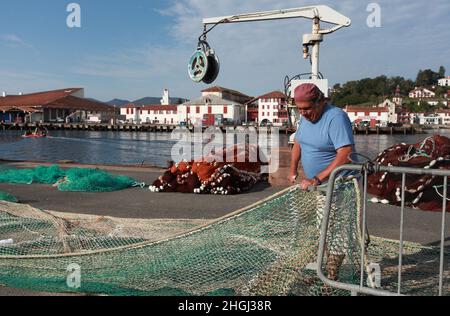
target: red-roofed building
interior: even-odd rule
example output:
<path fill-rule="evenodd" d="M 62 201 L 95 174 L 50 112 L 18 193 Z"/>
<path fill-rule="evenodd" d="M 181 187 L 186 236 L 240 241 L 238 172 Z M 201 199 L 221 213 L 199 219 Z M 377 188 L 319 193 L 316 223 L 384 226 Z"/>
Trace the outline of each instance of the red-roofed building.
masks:
<path fill-rule="evenodd" d="M 250 100 L 247 104 L 248 109 L 247 110 L 249 121 L 253 121 L 255 118 L 255 108 L 257 108 L 257 115 L 256 122 L 261 125 L 262 124 L 270 124 L 276 126 L 283 126 L 287 124 L 289 120 L 288 116 L 287 103 L 287 98 L 285 94 L 279 91 L 275 91 L 262 95 L 252 100 Z"/>
<path fill-rule="evenodd" d="M 188 125 L 200 126 L 231 125 L 235 124 L 238 125 L 245 121 L 246 113 L 244 104 L 253 98 L 238 91 L 217 86 L 206 89 L 202 91 L 202 96 L 198 99 L 186 102 L 178 106 L 178 115 L 180 124 L 185 123 Z"/>
<path fill-rule="evenodd" d="M 352 123 L 359 125 L 366 121 L 372 127 L 378 127 L 376 126 L 384 127 L 388 125 L 389 121 L 389 112 L 390 114 L 389 108 L 385 107 L 365 107 L 351 106 L 347 106 L 344 111 L 347 113 Z"/>
<path fill-rule="evenodd" d="M 178 105 L 153 105 L 137 106 L 133 104 L 129 104 L 121 108 L 121 115 L 126 117 L 126 120 L 131 123 L 141 124 L 143 123 L 154 124 L 179 125 L 178 112 Z"/>
<path fill-rule="evenodd" d="M 425 88 L 415 88 L 414 90 L 409 93 L 409 97 L 412 98 L 418 99 L 425 98 L 432 98 L 436 97 L 436 96 L 435 92 Z"/>
<path fill-rule="evenodd" d="M 410 112 L 407 108 L 403 107 L 398 107 L 396 108 L 397 122 L 399 124 L 410 124 L 415 123 L 414 120 L 415 117 L 413 113 Z"/>
<path fill-rule="evenodd" d="M 3 94 L 4 96 L 0 98 L 0 121 L 8 123 L 42 122 L 44 123 L 55 122 L 78 121 L 96 121 L 94 122 L 109 121 L 114 115 L 114 108 L 111 107 L 104 103 L 84 98 L 84 89 L 80 88 L 70 88 L 64 89 L 20 95 L 9 95 Z"/>
<path fill-rule="evenodd" d="M 245 104 L 246 103 L 252 99 L 253 98 L 249 96 L 242 93 L 238 91 L 218 86 L 213 87 L 209 88 L 202 90 L 202 96 L 208 96 L 213 95 L 219 97 L 217 98 L 233 101 L 241 104 Z"/>

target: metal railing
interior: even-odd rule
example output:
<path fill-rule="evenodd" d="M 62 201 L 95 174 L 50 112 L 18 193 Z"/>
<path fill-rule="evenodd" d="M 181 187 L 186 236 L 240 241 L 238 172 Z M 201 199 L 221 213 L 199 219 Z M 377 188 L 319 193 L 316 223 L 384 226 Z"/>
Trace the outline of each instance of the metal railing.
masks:
<path fill-rule="evenodd" d="M 361 294 L 380 296 L 402 296 L 402 273 L 403 269 L 404 241 L 405 205 L 406 179 L 406 175 L 428 175 L 443 178 L 443 197 L 439 267 L 439 296 L 443 296 L 444 278 L 445 250 L 445 238 L 447 202 L 447 195 L 448 177 L 450 177 L 450 170 L 424 169 L 396 167 L 390 166 L 375 166 L 375 173 L 402 174 L 401 203 L 401 210 L 399 234 L 400 238 L 400 247 L 398 257 L 399 261 L 398 266 L 398 288 L 396 292 L 365 286 L 365 252 L 366 250 L 365 237 L 367 233 L 367 213 L 368 191 L 368 181 L 369 171 L 365 168 L 358 165 L 346 165 L 337 169 L 332 173 L 327 190 L 327 195 L 323 220 L 322 224 L 319 248 L 317 268 L 318 277 L 327 285 L 334 288 L 351 292 L 355 296 Z M 349 170 L 362 172 L 363 178 L 363 188 L 362 219 L 361 258 L 361 277 L 359 285 L 345 283 L 328 279 L 324 274 L 323 267 L 330 221 L 330 217 L 336 180 L 340 172 Z"/>

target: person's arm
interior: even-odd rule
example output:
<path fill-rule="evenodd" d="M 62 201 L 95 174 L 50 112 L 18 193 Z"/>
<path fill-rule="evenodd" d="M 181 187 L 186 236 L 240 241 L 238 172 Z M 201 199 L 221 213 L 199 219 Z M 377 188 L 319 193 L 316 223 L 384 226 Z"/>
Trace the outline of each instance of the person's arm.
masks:
<path fill-rule="evenodd" d="M 294 184 L 298 176 L 298 168 L 301 157 L 301 148 L 300 144 L 296 141 L 295 140 L 291 155 L 291 163 L 290 168 L 289 181 Z"/>

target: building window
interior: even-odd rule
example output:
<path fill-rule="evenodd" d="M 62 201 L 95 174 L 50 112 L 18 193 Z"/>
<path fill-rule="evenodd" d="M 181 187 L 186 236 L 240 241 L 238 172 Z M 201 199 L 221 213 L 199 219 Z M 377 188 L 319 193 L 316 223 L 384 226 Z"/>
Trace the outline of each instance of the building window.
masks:
<path fill-rule="evenodd" d="M 187 114 L 190 114 L 191 113 L 190 108 L 188 105 L 187 110 Z"/>
<path fill-rule="evenodd" d="M 129 115 L 130 113 L 129 109 L 127 108 L 126 110 L 126 114 Z"/>
<path fill-rule="evenodd" d="M 226 106 L 225 105 L 223 110 L 224 114 L 228 114 L 228 107 Z"/>
<path fill-rule="evenodd" d="M 196 108 L 196 114 L 200 114 L 200 108 L 198 105 Z"/>
<path fill-rule="evenodd" d="M 210 106 L 208 106 L 208 114 L 212 114 L 212 107 Z"/>

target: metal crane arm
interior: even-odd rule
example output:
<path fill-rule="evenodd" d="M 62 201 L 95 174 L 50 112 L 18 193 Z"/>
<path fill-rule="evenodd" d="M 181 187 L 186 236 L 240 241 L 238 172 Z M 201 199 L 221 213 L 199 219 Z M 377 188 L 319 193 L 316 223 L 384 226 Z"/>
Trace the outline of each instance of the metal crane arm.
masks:
<path fill-rule="evenodd" d="M 351 20 L 345 16 L 325 5 L 319 5 L 317 6 L 304 7 L 298 8 L 277 10 L 238 15 L 209 18 L 203 19 L 203 24 L 206 25 L 226 23 L 230 23 L 249 22 L 284 19 L 301 18 L 315 19 L 316 18 L 323 22 L 338 25 L 338 27 L 330 30 L 334 31 L 342 27 L 347 27 L 351 25 Z"/>

